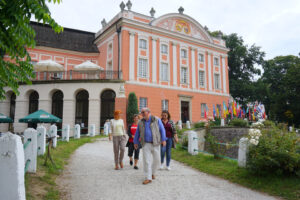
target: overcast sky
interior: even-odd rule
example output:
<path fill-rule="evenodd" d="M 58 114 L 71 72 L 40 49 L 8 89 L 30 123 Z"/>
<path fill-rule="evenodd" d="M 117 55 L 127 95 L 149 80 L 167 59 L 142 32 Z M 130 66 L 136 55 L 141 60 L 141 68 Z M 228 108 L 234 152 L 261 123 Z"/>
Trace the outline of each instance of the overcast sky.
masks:
<path fill-rule="evenodd" d="M 246 44 L 250 45 L 255 44 L 262 47 L 262 50 L 266 52 L 266 59 L 270 59 L 276 56 L 292 54 L 297 56 L 300 51 L 300 0 L 219 0 L 132 0 L 132 11 L 148 15 L 152 6 L 156 11 L 155 17 L 174 12 L 178 12 L 180 6 L 184 7 L 184 14 L 188 15 L 198 21 L 202 26 L 206 25 L 211 31 L 220 30 L 226 34 L 235 33 L 243 37 Z M 53 17 L 58 23 L 64 27 L 96 32 L 101 28 L 101 21 L 104 17 L 108 23 L 120 10 L 120 0 L 62 0 L 62 4 L 48 4 Z M 126 4 L 127 0 L 123 2 Z"/>

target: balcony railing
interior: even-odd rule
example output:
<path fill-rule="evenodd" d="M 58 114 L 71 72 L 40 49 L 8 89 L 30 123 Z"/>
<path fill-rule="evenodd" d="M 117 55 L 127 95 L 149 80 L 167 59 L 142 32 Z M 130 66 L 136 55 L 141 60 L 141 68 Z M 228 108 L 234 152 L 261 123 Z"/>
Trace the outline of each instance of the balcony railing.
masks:
<path fill-rule="evenodd" d="M 35 77 L 32 81 L 46 81 L 65 80 L 122 80 L 122 72 L 116 71 L 87 71 L 83 72 L 79 71 L 75 71 L 69 70 L 71 71 L 55 72 L 51 72 L 47 71 L 41 72 L 34 72 L 36 76 Z"/>

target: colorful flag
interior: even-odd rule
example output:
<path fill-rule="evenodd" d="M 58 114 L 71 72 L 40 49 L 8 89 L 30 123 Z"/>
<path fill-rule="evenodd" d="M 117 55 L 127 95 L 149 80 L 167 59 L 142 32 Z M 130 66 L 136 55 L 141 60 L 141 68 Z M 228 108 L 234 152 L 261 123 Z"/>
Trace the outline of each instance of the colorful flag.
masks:
<path fill-rule="evenodd" d="M 216 115 L 215 104 L 214 106 L 213 104 L 213 116 L 215 119 Z"/>

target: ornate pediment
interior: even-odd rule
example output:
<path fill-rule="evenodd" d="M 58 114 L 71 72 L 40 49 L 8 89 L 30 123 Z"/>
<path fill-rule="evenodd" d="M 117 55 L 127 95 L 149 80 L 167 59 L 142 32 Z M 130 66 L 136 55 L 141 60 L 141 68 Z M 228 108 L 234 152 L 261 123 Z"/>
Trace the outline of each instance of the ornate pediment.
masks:
<path fill-rule="evenodd" d="M 169 30 L 170 31 L 175 32 L 186 35 L 209 42 L 212 42 L 212 40 L 208 33 L 205 30 L 199 23 L 190 17 L 186 15 L 180 14 L 168 14 L 155 19 L 151 24 L 154 26 Z"/>

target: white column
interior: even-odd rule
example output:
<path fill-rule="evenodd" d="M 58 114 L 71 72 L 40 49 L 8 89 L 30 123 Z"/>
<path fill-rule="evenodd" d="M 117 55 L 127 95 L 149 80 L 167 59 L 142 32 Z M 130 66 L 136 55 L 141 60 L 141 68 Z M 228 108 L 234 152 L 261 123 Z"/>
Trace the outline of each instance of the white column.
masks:
<path fill-rule="evenodd" d="M 157 39 L 152 38 L 152 82 L 155 83 L 157 82 L 157 77 L 156 79 L 157 71 L 156 73 L 157 68 L 156 63 L 157 63 L 156 48 L 156 43 Z"/>
<path fill-rule="evenodd" d="M 22 132 L 28 127 L 27 124 L 28 123 L 19 123 L 19 119 L 24 117 L 28 115 L 28 104 L 29 102 L 23 99 L 20 99 L 19 101 L 18 96 L 16 100 L 16 105 L 15 110 L 16 110 L 15 114 L 14 127 L 14 132 Z"/>
<path fill-rule="evenodd" d="M 208 75 L 209 89 L 210 92 L 212 89 L 212 75 L 211 70 L 212 72 L 211 67 L 212 63 L 211 62 L 211 54 L 212 53 L 208 52 L 208 73 L 207 71 Z"/>
<path fill-rule="evenodd" d="M 46 128 L 43 126 L 38 126 L 37 129 L 37 154 L 40 155 L 44 155 L 44 154 L 46 150 Z"/>
<path fill-rule="evenodd" d="M 23 145 L 20 137 L 14 134 L 8 132 L 3 134 L 0 138 L 0 193 L 1 199 L 16 199 L 25 200 L 24 163 L 24 154 Z"/>
<path fill-rule="evenodd" d="M 10 112 L 9 114 L 10 108 L 10 101 L 8 100 L 11 100 L 7 97 L 5 98 L 8 98 L 2 101 L 0 101 L 0 113 L 5 114 L 3 115 L 9 116 Z M 0 130 L 1 132 L 5 132 L 8 131 L 8 124 L 6 123 L 0 123 Z"/>
<path fill-rule="evenodd" d="M 37 132 L 36 130 L 32 128 L 29 128 L 24 131 L 24 151 L 25 159 L 24 161 L 25 167 L 28 162 L 28 172 L 34 173 L 36 172 L 37 164 Z"/>
<path fill-rule="evenodd" d="M 191 57 L 192 61 L 192 67 L 191 65 L 192 69 L 192 88 L 195 89 L 196 87 L 196 77 L 195 62 L 195 49 L 192 48 L 191 54 L 192 58 Z"/>
<path fill-rule="evenodd" d="M 90 128 L 92 127 L 89 125 L 94 124 L 95 126 L 95 131 L 96 133 L 100 133 L 100 100 L 99 98 L 97 99 L 89 99 L 89 108 L 88 125 L 89 123 L 88 127 L 89 131 L 88 129 L 89 134 L 91 132 Z"/>
<path fill-rule="evenodd" d="M 222 57 L 222 69 L 223 83 L 223 92 L 226 93 L 227 93 L 226 78 L 226 69 L 225 71 L 226 68 L 225 63 L 225 59 L 226 58 Z"/>
<path fill-rule="evenodd" d="M 176 44 L 174 43 L 172 43 L 173 49 L 173 85 L 176 86 L 177 84 L 177 73 L 179 73 L 177 70 L 177 51 Z"/>
<path fill-rule="evenodd" d="M 75 123 L 75 100 L 73 99 L 64 99 L 63 108 L 63 126 L 67 124 L 71 126 L 72 127 L 74 127 Z M 73 129 L 70 133 L 70 136 L 75 134 Z"/>
<path fill-rule="evenodd" d="M 135 53 L 134 48 L 135 50 L 135 42 L 134 44 L 135 40 L 135 33 L 131 32 L 129 32 L 130 36 L 129 49 L 129 79 L 130 81 L 134 80 L 135 71 L 134 66 L 135 55 L 134 55 Z"/>

